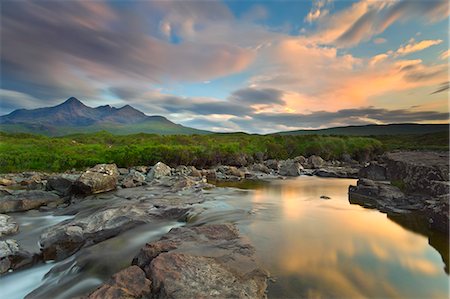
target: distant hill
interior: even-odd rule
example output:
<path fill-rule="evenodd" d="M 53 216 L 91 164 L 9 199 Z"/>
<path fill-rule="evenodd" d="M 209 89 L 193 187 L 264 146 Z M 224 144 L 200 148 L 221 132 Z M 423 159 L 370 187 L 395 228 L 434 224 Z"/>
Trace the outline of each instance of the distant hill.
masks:
<path fill-rule="evenodd" d="M 370 125 L 338 127 L 313 130 L 300 130 L 279 132 L 275 134 L 286 135 L 310 135 L 314 134 L 323 135 L 357 135 L 361 136 L 380 135 L 388 135 L 411 134 L 424 134 L 449 131 L 449 124 L 405 124 Z"/>
<path fill-rule="evenodd" d="M 48 135 L 49 136 L 59 136 L 77 133 L 87 133 L 101 131 L 106 131 L 116 134 L 148 133 L 163 134 L 207 134 L 211 132 L 182 126 L 183 125 L 176 124 L 161 116 L 147 116 L 142 112 L 128 105 L 118 108 L 107 105 L 94 108 L 85 105 L 76 98 L 72 97 L 62 103 L 56 106 L 29 110 L 25 109 L 19 109 L 14 111 L 7 115 L 0 116 L 0 131 L 14 133 L 19 132 Z"/>

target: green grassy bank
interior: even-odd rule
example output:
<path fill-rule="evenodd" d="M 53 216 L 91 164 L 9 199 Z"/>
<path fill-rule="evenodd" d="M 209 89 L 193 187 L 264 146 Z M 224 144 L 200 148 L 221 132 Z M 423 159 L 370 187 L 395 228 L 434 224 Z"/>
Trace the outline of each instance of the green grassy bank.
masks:
<path fill-rule="evenodd" d="M 285 159 L 301 155 L 308 156 L 314 154 L 319 155 L 326 159 L 339 159 L 345 152 L 357 159 L 380 153 L 384 150 L 382 142 L 373 138 L 348 136 L 323 136 L 313 135 L 307 136 L 251 135 L 242 133 L 228 134 L 196 135 L 187 136 L 183 135 L 164 136 L 149 134 L 138 134 L 122 136 L 113 135 L 106 132 L 101 132 L 90 134 L 80 134 L 61 137 L 49 137 L 27 134 L 18 134 L 0 133 L 0 172 L 16 172 L 29 170 L 52 171 L 58 172 L 74 168 L 79 169 L 92 166 L 98 163 L 115 163 L 122 168 L 135 165 L 152 165 L 158 161 L 162 161 L 170 165 L 192 165 L 202 167 L 220 164 L 237 165 L 246 161 L 251 162 L 259 157 L 266 159 Z"/>

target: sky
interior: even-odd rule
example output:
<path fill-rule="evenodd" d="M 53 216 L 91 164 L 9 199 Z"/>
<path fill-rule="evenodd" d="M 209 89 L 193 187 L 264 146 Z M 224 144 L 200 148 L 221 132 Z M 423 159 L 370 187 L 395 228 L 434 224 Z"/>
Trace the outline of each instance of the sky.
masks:
<path fill-rule="evenodd" d="M 0 115 L 22 108 L 31 109 L 56 105 L 73 96 L 92 107 L 108 104 L 117 107 L 128 104 L 150 115 L 162 115 L 177 123 L 196 128 L 223 132 L 238 131 L 258 133 L 352 125 L 414 122 L 421 123 L 448 123 L 449 61 L 449 1 L 418 0 L 339 1 L 331 0 L 304 1 L 35 1 L 1 0 L 0 37 L 1 46 Z"/>

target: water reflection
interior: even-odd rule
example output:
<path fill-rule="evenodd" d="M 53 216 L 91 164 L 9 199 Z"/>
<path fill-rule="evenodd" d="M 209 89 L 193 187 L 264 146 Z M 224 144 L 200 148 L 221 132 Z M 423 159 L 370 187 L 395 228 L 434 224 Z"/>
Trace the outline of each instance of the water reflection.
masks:
<path fill-rule="evenodd" d="M 237 208 L 252 211 L 252 217 L 242 222 L 233 217 L 232 221 L 239 224 L 241 230 L 251 238 L 265 267 L 275 276 L 276 282 L 269 286 L 269 298 L 335 298 L 385 297 L 422 298 L 448 298 L 449 283 L 440 254 L 434 248 L 429 246 L 427 237 L 407 229 L 378 211 L 365 209 L 356 205 L 349 205 L 347 191 L 349 184 L 355 184 L 355 180 L 308 177 L 302 177 L 294 180 L 278 181 L 244 194 L 241 198 L 230 198 L 226 203 Z M 448 253 L 448 236 L 444 236 L 446 249 Z M 209 213 L 204 213 L 197 221 L 201 221 Z M 226 221 L 226 215 L 222 213 L 222 221 Z M 331 199 L 324 199 L 320 196 L 326 196 Z M 441 247 L 445 247 L 441 241 Z"/>

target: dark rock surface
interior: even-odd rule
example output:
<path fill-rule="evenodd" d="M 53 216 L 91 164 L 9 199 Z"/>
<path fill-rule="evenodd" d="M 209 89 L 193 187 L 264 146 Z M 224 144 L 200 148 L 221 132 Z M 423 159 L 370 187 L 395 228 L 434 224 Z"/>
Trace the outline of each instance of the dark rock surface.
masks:
<path fill-rule="evenodd" d="M 103 284 L 86 298 L 92 299 L 102 299 L 107 298 L 111 299 L 128 298 L 151 298 L 151 281 L 145 277 L 145 273 L 142 269 L 136 266 L 131 266 L 111 276 L 113 277 L 107 282 Z"/>
<path fill-rule="evenodd" d="M 45 205 L 62 203 L 64 200 L 54 193 L 38 190 L 26 191 L 20 190 L 18 191 L 11 191 L 11 195 L 2 195 L 0 198 L 0 213 L 4 213 L 25 211 L 35 209 Z"/>
<path fill-rule="evenodd" d="M 448 153 L 430 152 L 394 152 L 385 154 L 378 162 L 372 162 L 360 171 L 360 175 L 365 178 L 360 178 L 356 186 L 349 186 L 349 199 L 351 203 L 356 203 L 367 207 L 376 208 L 383 212 L 389 213 L 403 213 L 418 212 L 430 228 L 445 232 L 449 231 L 449 160 Z"/>
<path fill-rule="evenodd" d="M 143 269 L 147 276 L 152 282 L 152 294 L 154 298 L 263 298 L 266 287 L 266 281 L 268 274 L 257 265 L 254 255 L 256 250 L 247 241 L 240 237 L 236 227 L 230 224 L 216 224 L 190 228 L 186 227 L 173 229 L 158 241 L 147 244 L 133 260 L 133 264 Z"/>
<path fill-rule="evenodd" d="M 21 249 L 19 245 L 14 239 L 10 239 L 0 241 L 0 274 L 6 273 L 9 269 L 14 270 L 30 265 L 34 262 L 33 256 L 29 253 Z"/>

